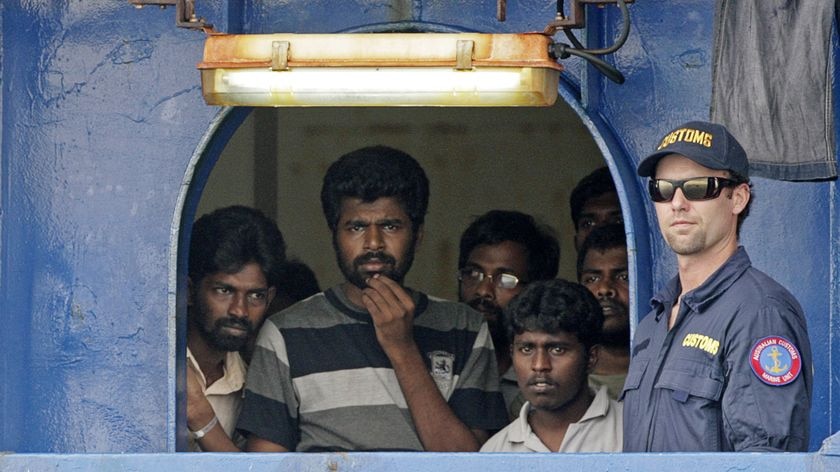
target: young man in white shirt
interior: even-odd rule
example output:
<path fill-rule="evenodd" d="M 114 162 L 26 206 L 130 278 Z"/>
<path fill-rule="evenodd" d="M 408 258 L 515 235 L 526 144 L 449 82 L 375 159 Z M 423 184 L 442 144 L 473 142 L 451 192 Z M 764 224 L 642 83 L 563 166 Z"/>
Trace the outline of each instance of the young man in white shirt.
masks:
<path fill-rule="evenodd" d="M 575 283 L 557 279 L 531 283 L 510 303 L 505 311 L 508 332 L 511 337 L 511 353 L 519 387 L 527 401 L 520 411 L 519 417 L 484 444 L 481 452 L 620 452 L 622 448 L 622 409 L 620 404 L 609 398 L 605 385 L 596 392 L 588 386 L 588 374 L 597 362 L 599 347 L 597 343 L 601 333 L 604 318 L 600 304 L 587 288 Z"/>

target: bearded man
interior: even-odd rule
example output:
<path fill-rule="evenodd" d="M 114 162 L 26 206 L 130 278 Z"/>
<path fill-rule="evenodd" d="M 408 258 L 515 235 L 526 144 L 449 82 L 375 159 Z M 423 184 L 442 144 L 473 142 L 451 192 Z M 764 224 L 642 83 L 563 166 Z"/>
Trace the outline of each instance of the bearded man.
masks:
<path fill-rule="evenodd" d="M 392 148 L 377 145 L 348 153 L 329 166 L 321 193 L 323 211 L 333 235 L 333 245 L 344 282 L 296 304 L 267 320 L 259 334 L 247 380 L 244 407 L 237 426 L 248 436 L 247 450 L 263 452 L 384 451 L 477 451 L 491 431 L 500 429 L 506 422 L 502 397 L 499 392 L 494 351 L 488 329 L 481 315 L 462 304 L 435 299 L 403 285 L 422 237 L 429 193 L 425 172 L 410 155 Z"/>

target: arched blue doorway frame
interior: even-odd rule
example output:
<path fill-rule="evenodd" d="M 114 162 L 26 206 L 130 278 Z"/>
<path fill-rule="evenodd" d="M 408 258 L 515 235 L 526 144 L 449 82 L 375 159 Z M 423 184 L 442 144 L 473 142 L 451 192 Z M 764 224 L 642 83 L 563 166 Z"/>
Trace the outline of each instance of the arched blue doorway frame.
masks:
<path fill-rule="evenodd" d="M 559 90 L 561 98 L 573 108 L 589 131 L 599 148 L 609 168 L 617 189 L 624 219 L 627 238 L 629 276 L 631 280 L 630 296 L 633 303 L 631 307 L 631 330 L 634 330 L 639 318 L 645 313 L 652 291 L 652 283 L 650 275 L 652 266 L 652 258 L 650 250 L 650 237 L 652 229 L 648 222 L 645 210 L 646 201 L 642 195 L 635 169 L 635 164 L 611 130 L 610 125 L 599 116 L 588 112 L 575 94 L 574 88 L 567 81 L 561 81 Z"/>
<path fill-rule="evenodd" d="M 170 429 L 167 442 L 176 450 L 183 450 L 185 438 L 176 431 L 184 431 L 183 414 L 184 370 L 183 354 L 185 350 L 186 316 L 186 303 L 185 296 L 189 234 L 204 187 L 226 144 L 253 109 L 245 107 L 226 107 L 221 109 L 205 132 L 192 155 L 185 173 L 178 199 L 178 207 L 173 217 L 170 246 L 169 303 L 169 375 L 170 391 L 178 392 L 177 398 L 170 400 Z M 577 97 L 573 84 L 562 80 L 559 86 L 560 96 L 577 114 L 598 146 L 614 178 L 625 217 L 631 285 L 631 318 L 637 320 L 650 295 L 651 285 L 649 278 L 640 275 L 650 273 L 649 229 L 643 208 L 645 203 L 641 196 L 633 164 L 616 138 L 609 130 L 609 125 L 597 116 L 591 116 L 584 108 Z M 411 28 L 423 29 L 422 24 L 412 24 Z M 438 31 L 444 27 L 435 24 L 431 29 Z"/>
<path fill-rule="evenodd" d="M 168 406 L 169 413 L 167 437 L 168 451 L 173 452 L 186 449 L 186 435 L 176 433 L 185 430 L 185 371 L 186 333 L 186 300 L 189 239 L 198 204 L 205 185 L 226 144 L 250 113 L 252 109 L 247 107 L 225 107 L 220 109 L 201 139 L 191 157 L 184 175 L 171 225 L 170 242 L 170 254 L 168 282 L 168 346 L 169 356 L 167 381 L 170 391 L 177 393 L 175 398 L 170 398 Z"/>

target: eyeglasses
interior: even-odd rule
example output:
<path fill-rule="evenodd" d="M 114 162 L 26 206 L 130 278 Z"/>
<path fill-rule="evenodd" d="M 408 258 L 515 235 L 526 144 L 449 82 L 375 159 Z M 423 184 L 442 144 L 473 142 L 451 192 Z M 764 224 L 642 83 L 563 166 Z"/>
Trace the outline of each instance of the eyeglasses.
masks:
<path fill-rule="evenodd" d="M 520 281 L 520 279 L 512 274 L 506 273 L 502 273 L 495 275 L 489 275 L 477 269 L 467 268 L 459 269 L 458 275 L 458 279 L 465 287 L 473 287 L 478 285 L 486 278 L 498 288 L 509 290 L 516 288 Z"/>
<path fill-rule="evenodd" d="M 677 188 L 681 189 L 686 199 L 692 201 L 698 201 L 714 199 L 719 196 L 723 188 L 727 187 L 738 186 L 740 182 L 733 180 L 720 177 L 695 177 L 688 179 L 681 180 L 659 179 L 650 179 L 648 183 L 648 188 L 651 199 L 655 202 L 670 202 L 673 198 Z"/>

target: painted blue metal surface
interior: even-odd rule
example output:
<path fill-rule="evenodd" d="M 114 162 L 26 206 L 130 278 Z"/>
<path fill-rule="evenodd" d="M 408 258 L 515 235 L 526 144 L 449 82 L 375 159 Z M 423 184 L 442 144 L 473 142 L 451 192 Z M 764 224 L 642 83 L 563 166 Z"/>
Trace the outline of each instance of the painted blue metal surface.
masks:
<path fill-rule="evenodd" d="M 167 317 L 168 253 L 175 201 L 184 178 L 185 165 L 215 110 L 203 105 L 194 66 L 203 44 L 201 35 L 172 28 L 173 14 L 155 9 L 139 12 L 123 2 L 3 2 L 3 271 L 3 324 L 11 328 L 2 330 L 3 370 L 2 446 L 4 450 L 54 452 L 148 452 L 169 450 L 166 433 L 175 417 L 168 405 L 175 392 L 169 389 L 172 321 Z"/>
<path fill-rule="evenodd" d="M 0 105 L 0 334 L 0 449 L 17 453 L 0 456 L 0 469 L 101 470 L 270 468 L 342 470 L 507 470 L 512 467 L 563 467 L 570 470 L 718 470 L 731 465 L 743 470 L 838 470 L 836 437 L 822 453 L 779 455 L 615 455 L 553 457 L 376 454 L 262 456 L 155 454 L 177 450 L 183 435 L 182 395 L 183 303 L 182 289 L 185 241 L 200 193 L 224 143 L 248 110 L 221 110 L 203 105 L 195 64 L 201 57 L 203 34 L 174 28 L 174 11 L 149 8 L 137 11 L 126 1 L 59 2 L 47 0 L 16 0 L 1 4 Z M 674 272 L 674 262 L 656 229 L 655 218 L 632 168 L 663 130 L 688 119 L 709 116 L 713 0 L 639 1 L 631 7 L 633 21 L 629 43 L 611 59 L 628 78 L 624 85 L 611 84 L 578 61 L 571 61 L 560 94 L 576 109 L 610 162 L 631 226 L 638 312 L 644 313 L 645 299 Z M 838 289 L 838 197 L 835 183 L 788 183 L 756 180 L 757 201 L 742 235 L 756 266 L 782 281 L 798 298 L 807 312 L 816 362 L 812 450 L 840 426 Z M 531 0 L 508 2 L 508 21 L 495 21 L 495 1 L 248 0 L 198 3 L 199 13 L 221 30 L 236 32 L 325 32 L 361 29 L 388 22 L 490 32 L 541 30 L 553 15 L 554 2 Z M 591 9 L 588 38 L 610 42 L 620 19 L 615 8 Z M 90 453 L 152 453 L 96 456 Z"/>
<path fill-rule="evenodd" d="M 815 454 L 715 454 L 711 453 L 670 455 L 662 454 L 512 454 L 500 453 L 422 454 L 414 453 L 278 454 L 181 454 L 78 455 L 14 455 L 0 456 L 0 470 L 51 470 L 55 472 L 98 472 L 104 470 L 117 470 L 127 472 L 154 470 L 158 471 L 175 470 L 182 471 L 227 472 L 232 470 L 267 471 L 382 472 L 424 472 L 428 471 L 489 472 L 507 472 L 521 470 L 561 470 L 565 472 L 630 471 L 661 471 L 702 472 L 732 470 L 736 467 L 739 472 L 830 472 L 840 469 L 840 457 Z"/>

